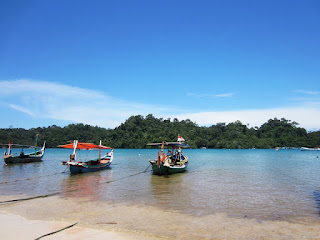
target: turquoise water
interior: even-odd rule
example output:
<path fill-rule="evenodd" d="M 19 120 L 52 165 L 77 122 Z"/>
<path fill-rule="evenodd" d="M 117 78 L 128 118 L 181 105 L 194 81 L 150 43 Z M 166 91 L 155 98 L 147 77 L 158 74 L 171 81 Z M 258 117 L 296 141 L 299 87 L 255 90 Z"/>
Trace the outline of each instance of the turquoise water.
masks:
<path fill-rule="evenodd" d="M 70 149 L 47 149 L 42 162 L 14 165 L 0 164 L 0 192 L 2 196 L 26 196 L 30 197 L 47 194 L 56 193 L 62 198 L 80 198 L 119 204 L 142 205 L 154 206 L 161 209 L 169 209 L 187 214 L 201 216 L 218 213 L 225 213 L 234 217 L 254 218 L 259 220 L 318 221 L 320 217 L 320 152 L 292 150 L 230 150 L 188 149 L 184 151 L 189 156 L 189 166 L 187 172 L 168 176 L 159 176 L 153 175 L 150 169 L 148 160 L 156 158 L 158 149 L 115 149 L 113 162 L 110 169 L 98 172 L 75 175 L 70 175 L 66 167 L 60 164 L 63 161 L 67 160 L 71 151 Z M 97 156 L 97 151 L 81 151 L 79 155 L 82 162 L 88 158 Z"/>

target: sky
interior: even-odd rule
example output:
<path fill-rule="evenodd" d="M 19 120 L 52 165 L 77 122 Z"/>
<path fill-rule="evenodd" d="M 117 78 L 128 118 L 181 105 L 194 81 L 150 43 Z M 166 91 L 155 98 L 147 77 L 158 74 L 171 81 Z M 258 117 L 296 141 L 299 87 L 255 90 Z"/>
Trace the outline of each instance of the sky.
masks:
<path fill-rule="evenodd" d="M 210 126 L 219 123 L 230 123 L 238 120 L 250 127 L 259 127 L 270 119 L 283 118 L 297 122 L 309 131 L 320 131 L 320 1 L 314 0 L 240 0 L 119 0 L 115 1 L 51 0 L 1 0 L 0 5 L 0 78 L 0 128 L 30 128 L 57 125 L 62 127 L 72 123 L 80 123 L 114 129 L 131 116 L 151 114 L 157 118 L 182 120 L 189 119 L 201 126 Z"/>

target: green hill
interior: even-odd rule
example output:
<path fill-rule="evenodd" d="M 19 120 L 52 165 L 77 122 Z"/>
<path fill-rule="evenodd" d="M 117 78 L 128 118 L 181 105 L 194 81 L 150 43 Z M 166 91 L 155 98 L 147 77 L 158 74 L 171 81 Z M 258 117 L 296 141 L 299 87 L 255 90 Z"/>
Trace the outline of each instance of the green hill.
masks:
<path fill-rule="evenodd" d="M 298 124 L 285 119 L 270 119 L 260 127 L 250 128 L 239 121 L 227 124 L 220 123 L 207 127 L 200 126 L 189 120 L 168 119 L 156 118 L 150 114 L 145 117 L 139 115 L 128 118 L 125 122 L 115 129 L 107 129 L 95 126 L 80 124 L 71 124 L 64 127 L 60 127 L 55 125 L 42 128 L 33 128 L 28 130 L 20 128 L 16 128 L 0 129 L 0 142 L 5 143 L 12 142 L 22 144 L 35 145 L 35 135 L 39 133 L 39 146 L 45 140 L 48 147 L 55 147 L 68 141 L 76 139 L 80 141 L 98 143 L 101 138 L 103 144 L 115 148 L 146 148 L 146 144 L 150 142 L 172 141 L 176 141 L 178 134 L 184 137 L 187 143 L 193 148 L 199 148 L 203 147 L 212 148 L 225 148 L 229 149 L 250 148 L 299 147 L 303 146 L 310 147 L 320 147 L 320 131 L 312 132 L 308 132 L 303 128 L 298 127 Z"/>

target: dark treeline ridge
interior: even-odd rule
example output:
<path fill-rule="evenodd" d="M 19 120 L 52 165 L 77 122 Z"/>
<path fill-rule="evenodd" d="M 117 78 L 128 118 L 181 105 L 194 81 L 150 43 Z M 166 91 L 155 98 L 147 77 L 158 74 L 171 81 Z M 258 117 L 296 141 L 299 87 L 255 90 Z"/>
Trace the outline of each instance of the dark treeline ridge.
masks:
<path fill-rule="evenodd" d="M 172 141 L 176 141 L 178 134 L 185 138 L 187 143 L 193 148 L 202 148 L 200 147 L 223 149 L 258 148 L 293 147 L 320 147 L 320 131 L 308 132 L 303 128 L 298 127 L 298 123 L 287 120 L 283 118 L 279 119 L 270 119 L 259 128 L 258 127 L 250 128 L 239 121 L 227 124 L 223 123 L 219 123 L 208 127 L 199 126 L 188 119 L 186 120 L 155 118 L 151 113 L 145 117 L 139 115 L 130 117 L 122 124 L 114 129 L 107 129 L 95 126 L 80 124 L 71 124 L 65 127 L 61 127 L 54 125 L 47 127 L 40 127 L 27 130 L 22 128 L 12 128 L 0 129 L 0 143 L 6 143 L 10 142 L 31 145 L 35 145 L 35 135 L 39 134 L 38 146 L 46 140 L 47 147 L 56 147 L 71 140 L 77 139 L 80 141 L 98 143 L 101 138 L 103 144 L 115 148 L 147 148 L 146 144 L 150 142 Z"/>

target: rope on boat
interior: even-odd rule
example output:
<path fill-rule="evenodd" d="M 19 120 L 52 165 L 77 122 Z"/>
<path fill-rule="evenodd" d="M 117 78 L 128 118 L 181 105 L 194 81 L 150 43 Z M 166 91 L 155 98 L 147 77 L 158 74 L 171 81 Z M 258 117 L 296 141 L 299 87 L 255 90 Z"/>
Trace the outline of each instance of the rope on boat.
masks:
<path fill-rule="evenodd" d="M 17 179 L 12 181 L 8 181 L 0 182 L 0 184 L 7 184 L 14 183 L 22 181 L 27 181 L 40 178 L 45 177 L 53 176 L 56 175 L 60 174 L 65 173 L 67 169 L 65 171 L 51 174 L 47 175 L 43 175 L 41 176 L 22 179 Z"/>
<path fill-rule="evenodd" d="M 77 189 L 73 189 L 69 190 L 60 192 L 57 192 L 49 194 L 36 196 L 27 198 L 17 199 L 9 200 L 0 202 L 0 204 L 7 204 L 22 201 L 30 200 L 39 198 L 43 198 L 52 196 L 57 195 L 62 193 L 73 192 L 79 190 Z M 151 165 L 150 163 L 149 166 L 143 171 L 137 173 L 131 174 L 127 176 L 121 178 L 108 181 L 100 183 L 101 184 L 103 184 L 110 183 L 118 181 L 131 177 L 141 174 L 146 172 Z M 64 173 L 63 171 L 62 173 Z"/>
<path fill-rule="evenodd" d="M 147 169 L 153 164 L 150 163 L 148 167 L 142 172 L 140 173 L 143 173 L 147 171 Z"/>
<path fill-rule="evenodd" d="M 53 196 L 61 193 L 62 192 L 58 192 L 54 193 L 43 195 L 36 196 L 27 198 L 17 199 L 9 200 L 0 202 L 0 204 L 3 204 L 16 202 L 21 201 L 30 200 L 38 198 L 43 198 Z"/>
<path fill-rule="evenodd" d="M 111 180 L 106 182 L 102 182 L 101 184 L 110 183 L 118 181 L 129 178 L 130 177 L 136 176 L 146 172 L 151 165 L 150 163 L 149 166 L 143 171 L 137 173 L 131 174 L 127 176 L 122 177 L 122 178 Z"/>
<path fill-rule="evenodd" d="M 56 233 L 57 233 L 72 227 L 76 225 L 77 224 L 78 224 L 78 222 L 73 224 L 68 226 L 56 231 L 43 235 L 35 239 L 36 240 L 38 240 L 44 237 L 55 234 Z"/>
<path fill-rule="evenodd" d="M 207 162 L 197 167 L 191 169 L 193 170 L 189 171 L 188 172 L 188 173 L 192 173 L 197 172 L 198 169 L 203 167 L 209 163 Z"/>

